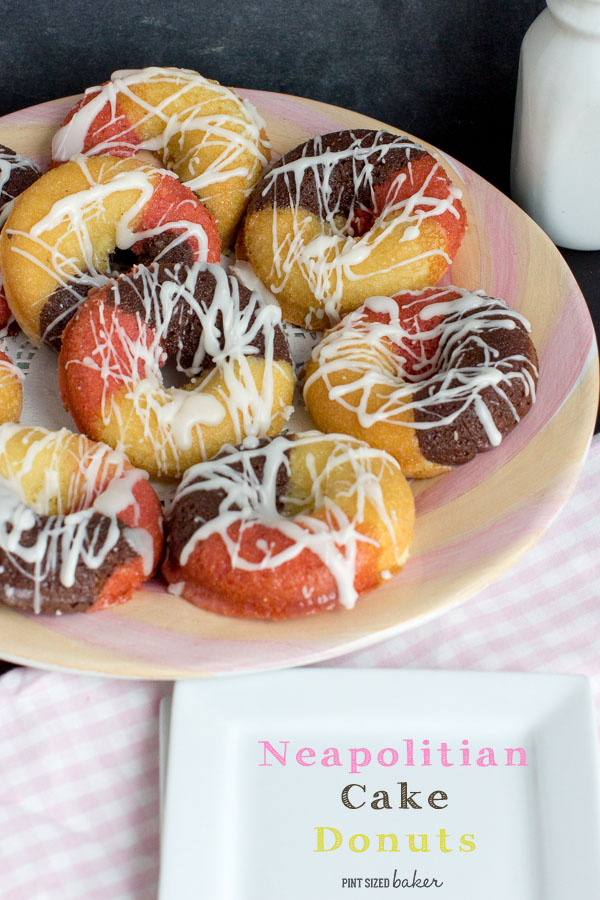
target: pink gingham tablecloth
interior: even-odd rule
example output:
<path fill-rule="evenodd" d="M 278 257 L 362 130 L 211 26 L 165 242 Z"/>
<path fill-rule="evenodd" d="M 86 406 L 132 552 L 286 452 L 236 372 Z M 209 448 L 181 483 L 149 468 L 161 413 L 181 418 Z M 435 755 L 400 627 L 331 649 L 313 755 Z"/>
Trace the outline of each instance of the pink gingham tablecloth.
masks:
<path fill-rule="evenodd" d="M 126 682 L 15 668 L 0 679 L 0 899 L 10 900 L 154 900 L 157 888 L 159 843 L 158 712 L 160 699 L 170 691 L 169 684 Z M 365 667 L 399 667 L 584 673 L 591 678 L 600 722 L 600 438 L 595 439 L 575 494 L 539 543 L 506 575 L 467 602 L 434 621 L 384 643 L 328 662 L 328 666 Z"/>

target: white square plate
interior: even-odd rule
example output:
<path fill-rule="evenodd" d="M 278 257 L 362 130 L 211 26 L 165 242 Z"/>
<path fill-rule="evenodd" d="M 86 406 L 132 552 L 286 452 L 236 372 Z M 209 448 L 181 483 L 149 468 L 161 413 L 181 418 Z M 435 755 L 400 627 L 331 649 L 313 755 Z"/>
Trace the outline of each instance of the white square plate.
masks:
<path fill-rule="evenodd" d="M 589 684 L 583 677 L 508 674 L 312 669 L 215 681 L 177 683 L 173 696 L 162 840 L 159 900 L 336 900 L 340 898 L 395 897 L 418 880 L 441 900 L 597 900 L 600 895 L 600 843 L 596 741 Z M 523 748 L 527 765 L 507 765 L 507 748 Z M 493 748 L 496 766 L 476 764 L 482 748 Z M 402 781 L 417 804 L 423 807 L 402 809 Z M 334 761 L 333 747 L 338 749 L 340 765 L 322 765 L 323 755 Z M 349 784 L 348 798 L 355 810 L 342 803 L 342 790 Z M 413 766 L 407 765 L 408 742 L 413 740 Z M 396 834 L 397 850 L 391 837 L 384 837 L 380 852 L 378 834 Z M 371 752 L 371 763 L 360 766 L 365 748 Z M 411 849 L 423 846 L 422 834 L 428 836 L 427 852 Z M 330 849 L 338 833 L 343 840 L 339 849 Z M 424 765 L 423 749 L 430 749 L 430 765 Z M 426 799 L 435 791 L 434 803 L 444 809 L 434 809 Z M 316 850 L 320 827 L 325 850 Z M 371 808 L 382 804 L 386 790 L 390 808 Z M 441 743 L 449 748 L 443 765 Z M 470 750 L 468 767 L 461 750 Z M 265 744 L 269 742 L 285 766 Z"/>

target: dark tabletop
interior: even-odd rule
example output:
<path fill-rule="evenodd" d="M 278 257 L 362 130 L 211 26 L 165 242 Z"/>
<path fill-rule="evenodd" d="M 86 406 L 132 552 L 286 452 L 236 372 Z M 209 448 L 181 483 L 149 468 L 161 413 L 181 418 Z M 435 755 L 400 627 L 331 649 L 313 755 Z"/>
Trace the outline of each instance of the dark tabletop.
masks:
<path fill-rule="evenodd" d="M 0 115 L 46 100 L 76 93 L 107 79 L 113 70 L 156 64 L 193 68 L 226 84 L 296 94 L 356 110 L 408 131 L 442 148 L 508 193 L 511 137 L 520 43 L 527 28 L 546 4 L 541 0 L 288 0 L 231 0 L 227 4 L 197 0 L 182 0 L 171 4 L 155 0 L 106 0 L 102 3 L 32 0 L 26 4 L 4 0 L 0 44 Z M 564 251 L 564 257 L 573 271 L 586 298 L 598 333 L 600 329 L 600 252 Z"/>

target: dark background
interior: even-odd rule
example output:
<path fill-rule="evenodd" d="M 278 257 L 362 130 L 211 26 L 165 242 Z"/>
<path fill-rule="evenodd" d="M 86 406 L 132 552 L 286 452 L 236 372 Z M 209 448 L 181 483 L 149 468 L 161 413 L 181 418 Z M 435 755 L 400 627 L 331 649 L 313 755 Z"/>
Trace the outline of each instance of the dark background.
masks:
<path fill-rule="evenodd" d="M 0 1 L 5 8 L 0 32 L 1 114 L 79 91 L 106 80 L 114 69 L 158 65 L 190 67 L 225 84 L 295 94 L 350 108 L 411 132 L 450 153 L 507 192 L 513 112 L 520 42 L 528 26 L 545 6 L 544 0 L 321 0 L 230 0 L 226 3 L 191 0 L 176 2 L 149 0 L 100 0 L 84 2 L 25 0 L 20 3 Z"/>
<path fill-rule="evenodd" d="M 192 68 L 225 84 L 300 95 L 356 110 L 408 131 L 444 149 L 508 194 L 512 126 L 520 44 L 528 27 L 545 5 L 544 0 L 286 0 L 229 0 L 228 4 L 199 0 L 114 0 L 81 2 L 37 0 L 0 0 L 0 72 L 1 76 L 0 115 L 46 100 L 77 93 L 108 78 L 114 69 L 166 64 Z M 575 273 L 600 331 L 600 253 L 565 251 L 564 256 Z"/>
<path fill-rule="evenodd" d="M 228 4 L 195 0 L 176 2 L 149 0 L 115 0 L 88 2 L 26 0 L 20 3 L 0 1 L 2 27 L 0 31 L 0 115 L 46 100 L 77 93 L 108 78 L 114 69 L 158 65 L 190 67 L 225 84 L 301 95 L 355 110 L 409 131 L 445 150 L 508 193 L 512 125 L 520 43 L 530 23 L 545 6 L 544 0 L 321 0 L 261 0 L 229 0 Z M 600 252 L 563 252 L 582 288 L 599 330 L 600 326 Z"/>

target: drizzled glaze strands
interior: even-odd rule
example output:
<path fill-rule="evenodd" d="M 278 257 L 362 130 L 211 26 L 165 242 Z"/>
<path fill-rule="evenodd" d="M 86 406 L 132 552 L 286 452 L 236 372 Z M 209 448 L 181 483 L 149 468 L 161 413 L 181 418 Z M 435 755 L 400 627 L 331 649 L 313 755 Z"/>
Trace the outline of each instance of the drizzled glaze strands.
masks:
<path fill-rule="evenodd" d="M 34 342 L 44 341 L 58 348 L 64 326 L 90 289 L 104 284 L 111 278 L 111 256 L 115 250 L 131 250 L 143 260 L 155 258 L 164 262 L 218 261 L 220 257 L 219 241 L 214 220 L 191 191 L 179 183 L 173 174 L 132 160 L 103 157 L 87 158 L 82 156 L 45 174 L 17 199 L 0 237 L 0 259 L 8 301 L 19 324 Z"/>
<path fill-rule="evenodd" d="M 240 447 L 227 447 L 214 459 L 186 471 L 168 514 L 167 558 L 163 568 L 171 592 L 209 610 L 230 615 L 269 619 L 282 619 L 307 615 L 341 606 L 352 609 L 358 595 L 399 569 L 406 559 L 414 522 L 414 506 L 411 491 L 397 463 L 388 454 L 348 437 L 310 432 L 278 437 L 266 442 L 248 440 Z"/>
<path fill-rule="evenodd" d="M 461 191 L 451 183 L 441 165 L 428 152 L 407 138 L 381 131 L 356 130 L 315 137 L 287 154 L 266 173 L 253 194 L 244 225 L 243 248 L 259 277 L 277 297 L 286 319 L 299 325 L 323 330 L 376 293 L 389 296 L 401 289 L 417 289 L 439 281 L 457 250 L 465 229 L 465 211 L 460 201 Z"/>
<path fill-rule="evenodd" d="M 124 455 L 64 430 L 56 432 L 5 424 L 0 427 L 0 598 L 6 605 L 37 613 L 61 613 L 100 608 L 125 601 L 156 568 L 162 550 L 162 515 L 158 499 L 149 484 L 145 473 L 131 467 Z"/>
<path fill-rule="evenodd" d="M 116 71 L 108 83 L 87 89 L 83 98 L 69 115 L 55 136 L 52 145 L 52 155 L 56 162 L 66 161 L 78 153 L 129 156 L 141 150 L 151 151 L 159 156 L 162 165 L 173 170 L 182 181 L 199 196 L 216 218 L 224 248 L 228 246 L 247 200 L 270 156 L 263 121 L 253 106 L 231 90 L 190 70 L 171 68 L 150 67 L 145 69 Z"/>
<path fill-rule="evenodd" d="M 498 445 L 523 417 L 535 400 L 538 371 L 536 351 L 529 336 L 530 324 L 502 301 L 490 298 L 482 291 L 471 292 L 451 286 L 414 293 L 404 293 L 393 298 L 373 297 L 331 330 L 314 350 L 306 369 L 304 394 L 308 408 L 320 428 L 342 430 L 386 449 L 399 460 L 407 476 L 431 477 L 472 459 L 477 453 Z"/>
<path fill-rule="evenodd" d="M 123 449 L 135 464 L 160 477 L 178 477 L 187 467 L 218 452 L 224 443 L 239 442 L 247 435 L 261 436 L 279 433 L 290 411 L 295 380 L 287 343 L 280 326 L 281 312 L 275 305 L 265 305 L 258 294 L 250 292 L 218 265 L 196 264 L 191 267 L 140 266 L 89 297 L 65 331 L 59 362 L 60 391 L 79 428 L 91 437 Z M 165 387 L 161 370 L 169 357 L 190 382 L 182 388 Z"/>

